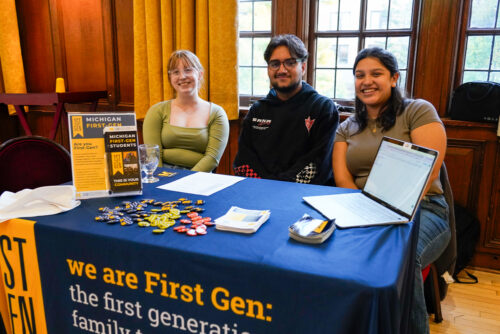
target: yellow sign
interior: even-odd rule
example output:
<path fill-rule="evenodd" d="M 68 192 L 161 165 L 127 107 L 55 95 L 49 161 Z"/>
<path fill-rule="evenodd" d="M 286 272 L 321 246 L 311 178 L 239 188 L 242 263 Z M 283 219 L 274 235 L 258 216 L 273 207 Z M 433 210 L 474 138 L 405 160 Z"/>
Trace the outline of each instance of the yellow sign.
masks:
<path fill-rule="evenodd" d="M 84 135 L 83 130 L 83 126 L 82 117 L 80 116 L 76 116 L 72 118 L 72 134 L 73 132 L 72 138 L 74 138 L 78 135 L 80 135 L 82 138 Z"/>
<path fill-rule="evenodd" d="M 0 310 L 7 333 L 34 333 L 43 334 L 47 333 L 44 307 L 34 232 L 34 221 L 18 219 L 13 219 L 0 224 L 0 250 L 4 256 L 0 256 L 1 281 L 0 286 Z"/>
<path fill-rule="evenodd" d="M 98 191 L 106 188 L 106 175 L 105 171 L 106 167 L 104 141 L 102 138 L 90 138 L 88 139 L 73 139 L 71 148 L 73 167 L 73 182 L 78 192 Z"/>
<path fill-rule="evenodd" d="M 123 176 L 124 172 L 123 163 L 122 152 L 113 152 L 111 153 L 112 165 L 112 174 L 121 173 Z"/>
<path fill-rule="evenodd" d="M 73 183 L 76 188 L 76 198 L 80 199 L 109 196 L 109 185 L 107 172 L 108 164 L 106 157 L 106 146 L 104 136 L 104 128 L 111 126 L 131 126 L 136 127 L 135 113 L 69 113 L 70 145 L 71 149 L 73 176 Z M 109 168 L 114 170 L 115 167 L 123 173 L 127 166 L 121 162 L 121 167 L 114 163 Z"/>

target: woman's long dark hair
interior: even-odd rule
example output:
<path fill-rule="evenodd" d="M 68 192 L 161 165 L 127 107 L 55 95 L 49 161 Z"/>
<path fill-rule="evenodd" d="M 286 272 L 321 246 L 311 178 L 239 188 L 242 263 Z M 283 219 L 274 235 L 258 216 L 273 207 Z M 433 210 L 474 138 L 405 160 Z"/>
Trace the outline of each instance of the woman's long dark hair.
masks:
<path fill-rule="evenodd" d="M 376 121 L 383 129 L 383 131 L 387 131 L 394 126 L 396 120 L 396 116 L 402 113 L 407 103 L 404 98 L 401 91 L 397 86 L 395 87 L 391 87 L 391 93 L 390 97 L 384 106 L 382 106 L 382 111 L 378 116 Z M 396 59 L 393 54 L 386 50 L 376 47 L 371 48 L 366 48 L 360 51 L 355 60 L 353 68 L 353 73 L 354 75 L 358 62 L 366 58 L 375 58 L 379 60 L 385 68 L 387 68 L 392 76 L 399 72 L 398 64 Z M 357 97 L 355 99 L 355 119 L 359 128 L 358 133 L 366 129 L 368 116 L 365 104 Z"/>

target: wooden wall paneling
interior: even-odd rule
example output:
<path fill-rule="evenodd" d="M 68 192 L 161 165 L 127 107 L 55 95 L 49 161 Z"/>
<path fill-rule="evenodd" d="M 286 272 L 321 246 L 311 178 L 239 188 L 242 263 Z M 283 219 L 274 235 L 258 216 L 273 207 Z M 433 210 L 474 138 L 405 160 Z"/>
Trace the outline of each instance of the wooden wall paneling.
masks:
<path fill-rule="evenodd" d="M 116 42 L 116 53 L 117 55 L 116 62 L 118 82 L 118 87 L 119 87 L 117 100 L 120 107 L 132 109 L 134 101 L 134 62 L 133 57 L 134 53 L 133 30 L 133 2 L 129 0 L 115 0 L 114 3 L 115 16 L 116 20 L 115 22 Z"/>
<path fill-rule="evenodd" d="M 315 0 L 273 0 L 273 15 L 274 13 L 272 28 L 273 35 L 286 34 L 294 34 L 300 38 L 305 43 L 303 44 L 308 45 L 309 23 L 309 16 L 310 2 Z"/>
<path fill-rule="evenodd" d="M 309 29 L 310 7 L 310 0 L 298 0 L 297 12 L 296 34 L 303 41 L 306 46 L 306 48 L 309 43 Z"/>
<path fill-rule="evenodd" d="M 64 43 L 67 77 L 67 90 L 72 91 L 83 91 L 106 90 L 106 74 L 104 42 L 103 14 L 100 0 L 92 0 L 68 1 L 60 0 L 59 4 L 62 11 L 60 26 L 63 26 Z"/>
<path fill-rule="evenodd" d="M 497 270 L 500 270 L 500 254 L 492 252 L 480 252 L 476 251 L 470 263 L 471 266 L 486 268 Z"/>
<path fill-rule="evenodd" d="M 489 248 L 496 248 L 500 251 L 500 137 L 497 144 L 496 157 L 495 162 L 493 170 L 494 175 L 489 210 L 487 221 L 487 226 L 485 242 L 485 246 Z"/>
<path fill-rule="evenodd" d="M 274 18 L 273 23 L 273 35 L 286 34 L 294 34 L 300 38 L 306 46 L 308 43 L 309 15 L 309 0 L 273 0 L 273 7 Z"/>
<path fill-rule="evenodd" d="M 272 27 L 273 35 L 286 34 L 296 34 L 297 11 L 297 0 L 275 0 L 272 2 L 273 8 L 273 14 L 274 14 Z"/>
<path fill-rule="evenodd" d="M 242 117 L 238 120 L 235 120 L 231 121 L 230 126 L 231 133 L 230 136 L 230 140 L 228 144 L 230 147 L 230 158 L 229 165 L 230 171 L 228 174 L 234 175 L 233 164 L 234 161 L 237 154 L 239 145 L 238 143 L 241 132 L 244 117 Z M 245 117 L 246 115 L 247 111 L 246 113 L 245 111 Z"/>
<path fill-rule="evenodd" d="M 60 77 L 65 79 L 66 85 L 68 81 L 67 78 L 67 69 L 65 49 L 64 26 L 62 23 L 62 9 L 59 0 L 48 0 L 49 2 L 50 17 L 51 23 L 51 32 L 53 47 L 53 53 L 55 73 L 56 78 Z M 65 88 L 68 90 L 68 87 Z"/>
<path fill-rule="evenodd" d="M 116 107 L 119 97 L 119 89 L 117 68 L 116 41 L 115 7 L 113 0 L 102 0 L 102 13 L 103 35 L 105 75 L 106 79 L 106 88 L 108 95 L 108 102 L 112 110 L 116 109 Z"/>
<path fill-rule="evenodd" d="M 52 35 L 52 19 L 51 6 L 48 0 L 43 1 L 31 0 L 17 0 L 16 5 L 24 68 L 27 92 L 51 92 L 55 90 L 56 68 L 54 53 L 54 45 Z M 40 114 L 40 108 L 30 107 L 27 115 L 30 126 L 34 135 L 48 136 L 50 132 L 51 118 L 52 114 Z M 19 136 L 25 135 L 24 130 L 19 126 L 19 122 L 17 116 L 10 116 L 9 124 L 14 127 L 17 131 L 9 131 L 11 138 Z"/>
<path fill-rule="evenodd" d="M 53 53 L 53 46 L 51 32 L 51 19 L 48 1 L 32 0 L 18 0 L 16 3 L 18 15 L 18 21 L 22 53 L 26 80 L 27 92 L 50 92 L 55 90 L 55 69 Z"/>
<path fill-rule="evenodd" d="M 463 4 L 464 0 L 423 0 L 419 34 L 419 38 L 417 50 L 415 72 L 414 96 L 420 98 L 426 99 L 434 105 L 442 117 L 446 114 L 449 99 L 453 84 L 453 71 L 455 67 L 455 61 L 458 45 L 458 35 Z"/>
<path fill-rule="evenodd" d="M 498 212 L 500 205 L 499 187 L 500 179 L 500 143 L 496 133 L 496 125 L 492 124 L 445 120 L 449 146 L 445 160 L 450 174 L 450 180 L 458 203 L 463 204 L 466 197 L 467 201 L 465 206 L 479 219 L 481 226 L 481 233 L 479 242 L 476 248 L 476 252 L 471 263 L 476 266 L 496 269 L 500 269 L 500 216 Z M 470 181 L 458 180 L 470 178 Z"/>
<path fill-rule="evenodd" d="M 234 170 L 233 172 L 232 164 L 237 153 L 238 149 L 238 141 L 240 130 L 240 120 L 230 120 L 230 133 L 227 145 L 225 151 L 217 168 L 217 173 L 220 174 L 234 175 Z"/>
<path fill-rule="evenodd" d="M 494 251 L 500 256 L 500 247 L 495 246 L 493 231 L 499 228 L 500 224 L 500 220 L 493 220 L 491 214 L 491 205 L 500 206 L 500 202 L 493 202 L 495 197 L 493 184 L 498 178 L 498 168 L 495 172 L 495 162 L 498 158 L 496 154 L 498 150 L 498 143 L 495 141 L 488 141 L 485 146 L 485 152 L 482 169 L 482 174 L 481 181 L 478 188 L 479 190 L 476 213 L 479 220 L 480 220 L 482 229 L 480 243 L 478 250 L 485 253 L 490 253 Z M 496 264 L 496 268 L 500 270 L 500 260 Z M 480 163 L 478 160 L 476 163 Z"/>
<path fill-rule="evenodd" d="M 485 141 L 467 140 L 453 138 L 448 140 L 448 148 L 446 154 L 445 161 L 447 166 L 454 166 L 450 168 L 449 176 L 452 187 L 455 202 L 467 208 L 473 212 L 477 210 L 478 193 L 478 189 L 477 185 L 481 182 L 481 172 L 482 166 L 476 162 L 484 160 Z"/>

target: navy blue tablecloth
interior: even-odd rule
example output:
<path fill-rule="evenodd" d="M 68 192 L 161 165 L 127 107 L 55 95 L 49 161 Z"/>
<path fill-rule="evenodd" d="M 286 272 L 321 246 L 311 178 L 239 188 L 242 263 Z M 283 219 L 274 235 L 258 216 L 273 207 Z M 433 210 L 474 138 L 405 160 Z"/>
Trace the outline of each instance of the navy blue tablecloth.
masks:
<path fill-rule="evenodd" d="M 305 213 L 320 218 L 320 214 L 301 200 L 303 196 L 319 195 L 350 191 L 345 189 L 257 179 L 245 179 L 210 196 L 203 196 L 160 190 L 157 186 L 187 175 L 189 171 L 178 171 L 173 178 L 161 178 L 160 183 L 145 185 L 143 196 L 106 198 L 85 200 L 74 210 L 56 215 L 36 218 L 35 233 L 47 324 L 49 333 L 86 333 L 103 328 L 105 333 L 145 333 L 225 333 L 229 334 L 262 333 L 406 333 L 412 293 L 416 224 L 397 225 L 336 230 L 326 242 L 320 245 L 303 244 L 288 238 L 288 227 Z M 161 201 L 175 200 L 181 197 L 206 200 L 204 216 L 219 218 L 233 205 L 249 209 L 270 209 L 270 219 L 254 234 L 249 235 L 220 231 L 210 226 L 207 235 L 192 237 L 174 232 L 171 227 L 161 235 L 153 235 L 149 227 L 110 225 L 93 221 L 99 207 L 120 205 L 121 201 L 151 198 Z"/>

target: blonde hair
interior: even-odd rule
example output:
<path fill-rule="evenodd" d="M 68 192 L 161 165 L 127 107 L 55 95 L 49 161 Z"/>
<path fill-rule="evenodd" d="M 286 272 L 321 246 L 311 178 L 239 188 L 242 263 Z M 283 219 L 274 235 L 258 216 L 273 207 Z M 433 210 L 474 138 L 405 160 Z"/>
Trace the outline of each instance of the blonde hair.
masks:
<path fill-rule="evenodd" d="M 188 50 L 177 50 L 172 53 L 169 59 L 168 66 L 168 77 L 170 85 L 171 83 L 171 77 L 170 72 L 176 69 L 180 61 L 187 67 L 191 67 L 197 70 L 198 72 L 203 73 L 204 69 L 199 59 L 195 54 Z M 203 76 L 200 77 L 198 90 L 201 89 L 204 83 Z"/>

